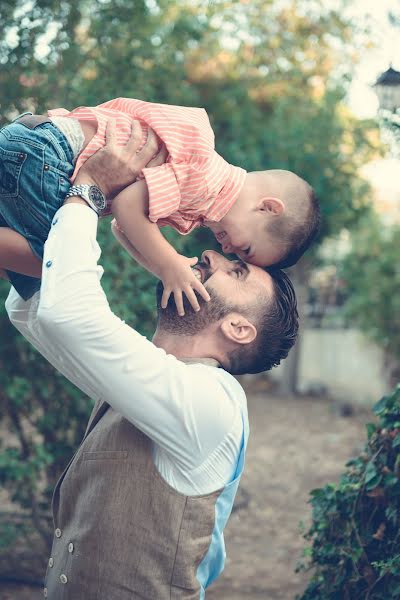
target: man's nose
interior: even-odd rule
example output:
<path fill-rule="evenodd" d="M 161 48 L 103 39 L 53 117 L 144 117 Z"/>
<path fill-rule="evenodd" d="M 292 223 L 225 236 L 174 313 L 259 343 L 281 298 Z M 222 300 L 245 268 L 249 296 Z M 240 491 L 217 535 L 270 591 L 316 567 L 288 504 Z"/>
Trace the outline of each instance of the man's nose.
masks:
<path fill-rule="evenodd" d="M 201 260 L 207 264 L 208 264 L 212 271 L 220 267 L 226 259 L 217 252 L 216 252 L 212 250 L 207 250 L 203 252 L 201 256 Z"/>

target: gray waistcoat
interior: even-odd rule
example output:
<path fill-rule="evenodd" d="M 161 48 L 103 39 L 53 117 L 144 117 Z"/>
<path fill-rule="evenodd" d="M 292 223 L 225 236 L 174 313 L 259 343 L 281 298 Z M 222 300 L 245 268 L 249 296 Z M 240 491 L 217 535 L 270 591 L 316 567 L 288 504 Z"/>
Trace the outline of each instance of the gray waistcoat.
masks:
<path fill-rule="evenodd" d="M 98 401 L 92 413 L 83 441 L 56 485 L 53 498 L 53 509 L 55 532 L 49 565 L 47 569 L 44 595 L 51 600 L 150 600 L 199 599 L 200 585 L 196 578 L 196 569 L 209 548 L 215 521 L 215 506 L 221 490 L 203 496 L 189 497 L 176 491 L 162 479 L 153 462 L 151 440 L 104 402 Z"/>

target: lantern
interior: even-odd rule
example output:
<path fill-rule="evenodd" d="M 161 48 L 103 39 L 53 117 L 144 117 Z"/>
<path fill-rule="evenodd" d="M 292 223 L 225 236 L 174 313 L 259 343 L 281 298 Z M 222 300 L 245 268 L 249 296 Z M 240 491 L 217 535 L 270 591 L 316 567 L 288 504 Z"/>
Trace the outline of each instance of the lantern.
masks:
<path fill-rule="evenodd" d="M 378 97 L 380 109 L 385 111 L 389 111 L 394 114 L 400 107 L 400 72 L 390 67 L 389 69 L 380 75 L 374 85 L 375 91 Z"/>

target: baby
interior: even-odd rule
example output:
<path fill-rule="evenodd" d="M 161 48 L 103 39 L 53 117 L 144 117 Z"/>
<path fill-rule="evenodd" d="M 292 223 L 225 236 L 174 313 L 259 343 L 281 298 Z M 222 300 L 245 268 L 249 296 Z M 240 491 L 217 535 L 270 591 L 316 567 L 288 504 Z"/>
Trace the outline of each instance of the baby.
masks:
<path fill-rule="evenodd" d="M 191 268 L 198 260 L 180 255 L 167 241 L 159 229 L 168 224 L 184 235 L 201 226 L 209 226 L 225 253 L 234 253 L 247 262 L 261 266 L 287 267 L 293 265 L 308 247 L 318 231 L 320 216 L 318 202 L 312 189 L 305 181 L 290 171 L 274 170 L 247 173 L 241 168 L 229 164 L 215 151 L 213 132 L 205 109 L 157 104 L 134 99 L 118 98 L 94 107 L 80 107 L 70 112 L 64 109 L 49 110 L 48 117 L 23 117 L 0 130 L 0 228 L 0 269 L 5 269 L 11 282 L 22 297 L 27 300 L 40 287 L 40 280 L 29 275 L 36 275 L 43 255 L 43 248 L 54 214 L 63 203 L 81 166 L 92 154 L 105 145 L 107 127 L 111 120 L 116 123 L 117 144 L 125 145 L 130 137 L 133 120 L 140 123 L 144 145 L 149 127 L 155 132 L 167 149 L 167 161 L 160 166 L 144 168 L 140 179 L 122 191 L 112 200 L 111 211 L 115 218 L 112 224 L 114 235 L 142 265 L 162 280 L 164 285 L 163 308 L 172 292 L 179 315 L 184 313 L 182 294 L 186 296 L 194 310 L 200 309 L 195 291 L 208 301 L 209 295 Z M 21 251 L 20 238 L 15 232 L 24 236 L 29 245 L 29 252 Z M 111 213 L 107 208 L 102 210 L 101 216 Z M 73 195 L 80 195 L 80 190 L 73 189 Z"/>

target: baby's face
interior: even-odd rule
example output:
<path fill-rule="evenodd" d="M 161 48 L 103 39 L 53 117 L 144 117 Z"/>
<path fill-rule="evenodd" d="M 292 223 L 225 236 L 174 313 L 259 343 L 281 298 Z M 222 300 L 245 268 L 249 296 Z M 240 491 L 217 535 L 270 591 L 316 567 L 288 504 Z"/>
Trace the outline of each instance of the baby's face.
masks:
<path fill-rule="evenodd" d="M 214 223 L 208 226 L 213 232 L 218 242 L 221 244 L 222 250 L 225 254 L 235 254 L 244 261 L 261 267 L 273 265 L 279 261 L 282 256 L 282 252 L 271 239 L 266 231 L 266 223 L 261 214 L 252 218 L 246 219 L 246 222 L 225 224 L 219 223 Z"/>

